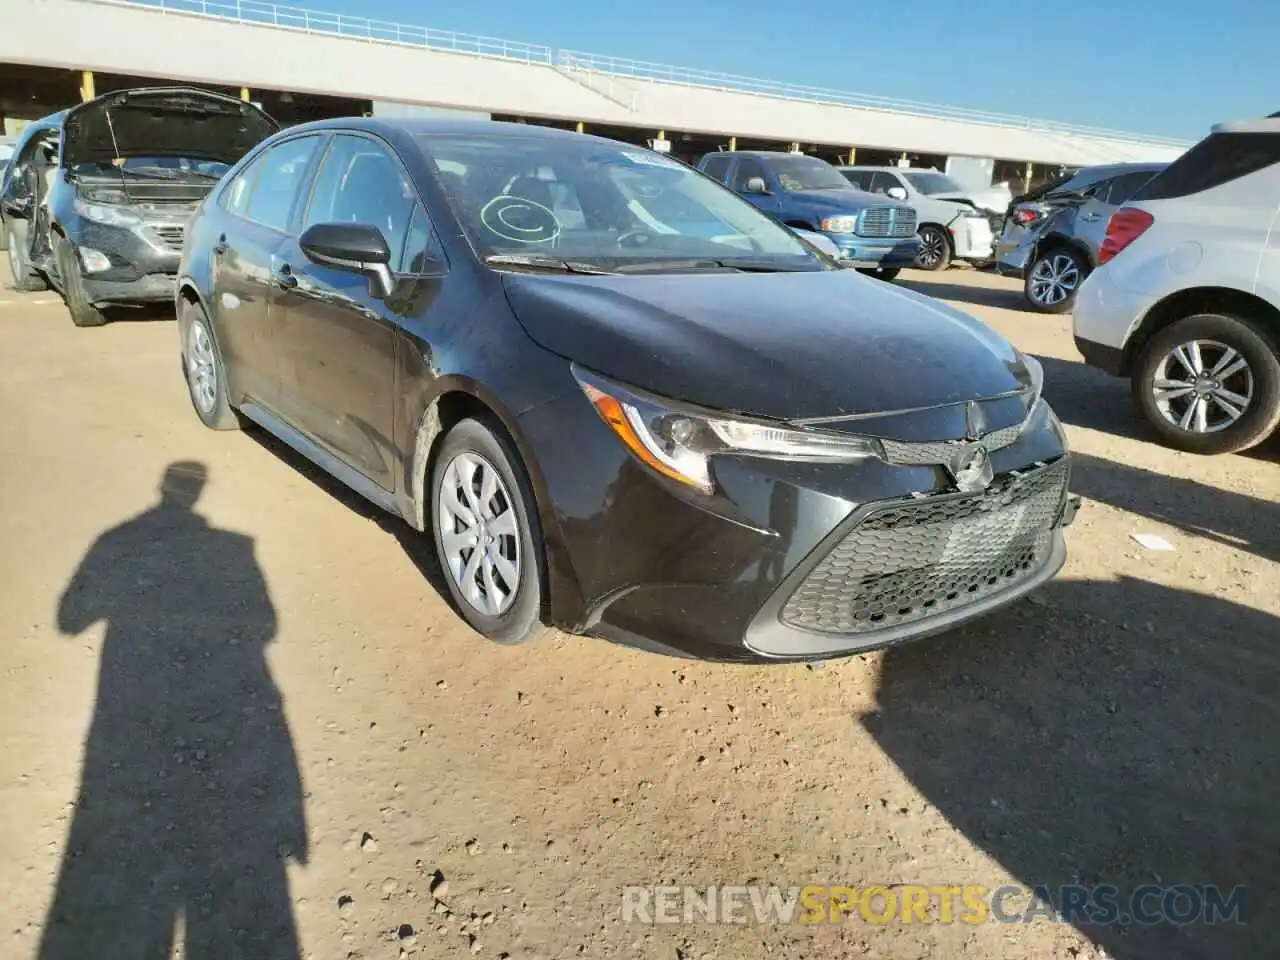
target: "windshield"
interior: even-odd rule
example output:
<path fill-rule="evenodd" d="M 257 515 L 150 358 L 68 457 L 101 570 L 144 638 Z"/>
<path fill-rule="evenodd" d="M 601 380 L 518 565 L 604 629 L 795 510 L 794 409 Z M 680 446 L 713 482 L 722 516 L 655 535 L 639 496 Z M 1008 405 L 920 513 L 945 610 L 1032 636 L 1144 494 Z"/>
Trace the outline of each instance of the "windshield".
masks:
<path fill-rule="evenodd" d="M 512 136 L 498 134 L 445 137 L 434 135 L 421 137 L 422 148 L 435 166 L 451 206 L 469 240 L 482 257 L 548 258 L 610 269 L 616 266 L 643 267 L 646 260 L 663 269 L 679 269 L 697 260 L 780 269 L 825 269 L 824 264 L 793 234 L 720 185 L 677 162 L 642 148 L 584 138 Z"/>
<path fill-rule="evenodd" d="M 848 190 L 852 187 L 842 174 L 828 163 L 813 157 L 796 155 L 781 157 L 770 157 L 767 162 L 769 167 L 777 177 L 783 189 L 789 192 L 832 189 Z"/>
<path fill-rule="evenodd" d="M 101 173 L 117 169 L 140 178 L 167 179 L 182 179 L 187 177 L 220 178 L 232 165 L 220 161 L 189 157 L 159 156 L 131 156 L 120 160 L 103 163 L 94 162 L 77 164 L 72 167 L 73 172 L 87 174 Z"/>
<path fill-rule="evenodd" d="M 931 172 L 904 172 L 903 175 L 916 191 L 927 196 L 949 192 L 963 192 L 963 188 L 945 174 Z"/>

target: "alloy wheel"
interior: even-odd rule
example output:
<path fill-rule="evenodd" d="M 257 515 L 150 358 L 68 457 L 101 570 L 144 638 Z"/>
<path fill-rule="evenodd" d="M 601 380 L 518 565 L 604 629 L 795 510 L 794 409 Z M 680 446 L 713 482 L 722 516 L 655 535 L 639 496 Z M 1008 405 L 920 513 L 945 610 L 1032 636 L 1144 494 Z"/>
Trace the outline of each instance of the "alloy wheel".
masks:
<path fill-rule="evenodd" d="M 921 249 L 917 256 L 916 265 L 925 269 L 933 269 L 941 263 L 945 253 L 946 240 L 938 230 L 928 229 L 920 234 L 922 244 Z"/>
<path fill-rule="evenodd" d="M 494 465 L 478 454 L 469 451 L 456 454 L 445 469 L 440 487 L 436 515 L 443 552 L 450 574 L 466 602 L 481 614 L 498 617 L 510 608 L 516 595 L 521 575 L 520 528 L 512 494 Z"/>
<path fill-rule="evenodd" d="M 192 396 L 199 411 L 207 416 L 213 413 L 217 403 L 218 391 L 217 365 L 211 337 L 203 321 L 194 321 L 191 326 L 186 360 L 188 381 Z"/>
<path fill-rule="evenodd" d="M 1255 386 L 1253 372 L 1244 356 L 1237 350 L 1219 341 L 1198 339 L 1177 345 L 1162 358 L 1155 369 L 1151 388 L 1156 407 L 1164 418 L 1179 429 L 1196 434 L 1216 433 L 1233 425 L 1245 414 L 1253 400 Z"/>
<path fill-rule="evenodd" d="M 1061 304 L 1073 295 L 1081 280 L 1081 272 L 1077 261 L 1066 253 L 1054 253 L 1038 261 L 1033 269 L 1030 280 L 1030 295 L 1040 305 L 1050 307 Z"/>

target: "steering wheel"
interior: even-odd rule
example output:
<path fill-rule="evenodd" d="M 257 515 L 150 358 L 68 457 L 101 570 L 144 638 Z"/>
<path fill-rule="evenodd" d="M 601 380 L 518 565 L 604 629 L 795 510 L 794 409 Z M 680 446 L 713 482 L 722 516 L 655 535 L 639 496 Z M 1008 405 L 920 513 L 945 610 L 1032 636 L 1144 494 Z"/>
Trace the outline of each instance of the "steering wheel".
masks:
<path fill-rule="evenodd" d="M 653 235 L 646 230 L 638 228 L 626 231 L 618 236 L 615 242 L 619 247 L 630 248 L 636 248 L 645 246 L 652 238 Z"/>

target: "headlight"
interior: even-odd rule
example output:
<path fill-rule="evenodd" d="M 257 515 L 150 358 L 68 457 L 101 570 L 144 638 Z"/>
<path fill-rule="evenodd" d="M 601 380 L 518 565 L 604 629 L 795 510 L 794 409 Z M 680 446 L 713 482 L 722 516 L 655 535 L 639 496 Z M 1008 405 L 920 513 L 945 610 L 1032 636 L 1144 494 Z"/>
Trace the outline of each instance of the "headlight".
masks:
<path fill-rule="evenodd" d="M 857 216 L 837 216 L 824 219 L 821 222 L 820 227 L 823 232 L 840 234 L 855 233 L 857 226 Z"/>
<path fill-rule="evenodd" d="M 725 416 L 662 399 L 622 386 L 574 365 L 573 374 L 598 413 L 634 456 L 656 472 L 709 494 L 714 488 L 710 472 L 710 460 L 714 455 L 739 453 L 780 459 L 819 462 L 845 462 L 883 455 L 876 440 L 821 431 L 784 427 L 765 422 Z"/>
<path fill-rule="evenodd" d="M 1023 353 L 1019 355 L 1027 369 L 1031 380 L 1031 392 L 1028 398 L 1027 409 L 1028 418 L 1026 422 L 1030 421 L 1030 414 L 1034 411 L 1042 396 L 1044 381 L 1044 371 L 1040 362 L 1033 356 Z"/>
<path fill-rule="evenodd" d="M 141 218 L 136 212 L 124 207 L 108 204 L 90 202 L 77 198 L 74 202 L 74 208 L 85 219 L 101 224 L 120 227 L 130 227 L 141 223 Z"/>

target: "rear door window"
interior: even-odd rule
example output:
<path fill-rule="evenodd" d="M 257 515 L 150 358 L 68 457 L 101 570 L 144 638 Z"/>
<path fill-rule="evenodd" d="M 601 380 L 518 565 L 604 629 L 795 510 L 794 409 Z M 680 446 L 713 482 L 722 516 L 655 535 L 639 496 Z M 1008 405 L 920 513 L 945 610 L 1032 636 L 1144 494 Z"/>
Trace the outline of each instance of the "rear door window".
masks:
<path fill-rule="evenodd" d="M 1156 200 L 1171 199 L 1200 193 L 1266 168 L 1280 161 L 1280 133 L 1215 133 L 1200 142 L 1139 190 L 1133 200 Z"/>
<path fill-rule="evenodd" d="M 853 187 L 865 191 L 869 191 L 872 175 L 871 171 L 842 171 L 843 174 Z"/>
<path fill-rule="evenodd" d="M 283 232 L 287 231 L 291 214 L 312 157 L 321 139 L 317 136 L 308 136 L 286 141 L 270 149 L 261 160 L 261 167 L 249 197 L 247 214 L 249 218 L 265 226 Z"/>
<path fill-rule="evenodd" d="M 726 156 L 712 156 L 706 160 L 702 171 L 707 175 L 723 183 L 726 179 L 730 163 L 730 158 Z"/>

